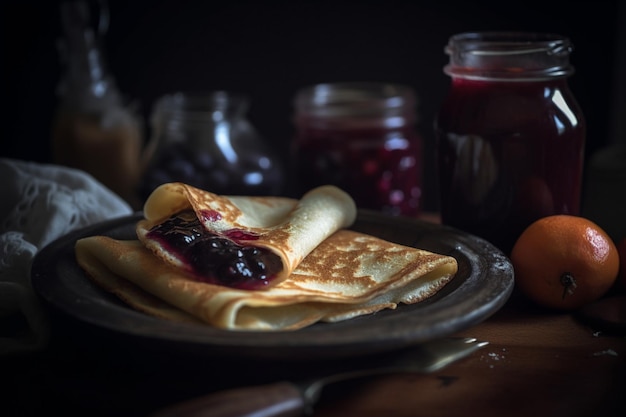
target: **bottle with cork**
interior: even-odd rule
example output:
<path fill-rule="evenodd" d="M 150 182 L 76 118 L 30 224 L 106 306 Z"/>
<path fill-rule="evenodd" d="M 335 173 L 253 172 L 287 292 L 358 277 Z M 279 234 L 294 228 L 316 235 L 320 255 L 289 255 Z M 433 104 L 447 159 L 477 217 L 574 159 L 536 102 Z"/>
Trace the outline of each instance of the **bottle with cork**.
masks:
<path fill-rule="evenodd" d="M 55 163 L 86 171 L 137 209 L 139 204 L 136 191 L 142 170 L 142 130 L 140 120 L 128 106 L 124 104 L 121 95 L 105 62 L 102 39 L 108 28 L 109 12 L 105 2 L 100 0 L 96 11 L 88 2 L 76 1 L 63 3 L 60 7 L 63 35 L 58 44 L 63 71 L 58 88 L 58 104 L 52 128 L 52 156 Z M 96 14 L 98 19 L 92 22 Z"/>

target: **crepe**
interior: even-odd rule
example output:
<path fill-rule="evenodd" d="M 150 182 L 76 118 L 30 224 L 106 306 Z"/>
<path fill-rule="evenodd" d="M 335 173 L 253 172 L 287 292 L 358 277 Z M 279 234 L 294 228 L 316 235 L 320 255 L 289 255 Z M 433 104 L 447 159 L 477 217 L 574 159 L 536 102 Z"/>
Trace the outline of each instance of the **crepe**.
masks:
<path fill-rule="evenodd" d="M 319 321 L 334 322 L 348 319 L 388 308 L 393 309 L 400 303 L 412 304 L 424 300 L 439 291 L 456 273 L 457 265 L 453 258 L 391 243 L 375 237 L 348 230 L 342 230 L 329 237 L 305 258 L 288 279 L 265 291 L 240 290 L 197 281 L 178 269 L 158 259 L 138 241 L 120 241 L 102 236 L 87 237 L 77 242 L 76 251 L 79 263 L 96 283 L 113 292 L 136 309 L 167 319 L 204 322 L 218 328 L 233 330 L 293 330 L 305 327 Z"/>
<path fill-rule="evenodd" d="M 452 279 L 458 268 L 454 258 L 394 243 L 369 235 L 347 229 L 354 219 L 353 207 L 342 191 L 330 186 L 313 190 L 299 201 L 276 197 L 222 197 L 178 184 L 173 184 L 163 188 L 147 201 L 144 211 L 146 219 L 137 224 L 138 240 L 118 240 L 103 236 L 87 237 L 76 242 L 76 255 L 78 263 L 95 283 L 117 295 L 135 309 L 169 320 L 206 323 L 220 329 L 235 330 L 283 331 L 299 329 L 320 321 L 336 322 L 386 309 L 395 309 L 400 303 L 413 304 L 432 296 Z M 288 275 L 258 290 L 245 289 L 209 282 L 187 267 L 184 259 L 170 252 L 169 246 L 149 238 L 149 231 L 181 212 L 188 216 L 190 209 L 204 220 L 203 225 L 211 228 L 211 232 L 230 236 L 235 229 L 240 235 L 256 237 L 243 243 L 262 244 L 282 261 L 280 274 Z"/>
<path fill-rule="evenodd" d="M 336 231 L 352 224 L 356 216 L 356 207 L 351 197 L 335 186 L 320 186 L 306 193 L 300 200 L 278 197 L 221 196 L 181 183 L 168 183 L 157 188 L 148 198 L 144 207 L 144 219 L 137 224 L 137 235 L 144 245 L 165 261 L 180 268 L 203 275 L 169 245 L 158 237 L 151 236 L 150 231 L 176 214 L 193 212 L 193 218 L 199 220 L 205 232 L 211 233 L 244 246 L 251 246 L 267 250 L 278 258 L 267 260 L 279 264 L 271 276 L 262 282 L 249 284 L 255 289 L 273 286 L 286 279 L 307 254 Z M 205 277 L 211 282 L 218 282 L 217 277 Z M 222 280 L 220 284 L 229 285 Z"/>

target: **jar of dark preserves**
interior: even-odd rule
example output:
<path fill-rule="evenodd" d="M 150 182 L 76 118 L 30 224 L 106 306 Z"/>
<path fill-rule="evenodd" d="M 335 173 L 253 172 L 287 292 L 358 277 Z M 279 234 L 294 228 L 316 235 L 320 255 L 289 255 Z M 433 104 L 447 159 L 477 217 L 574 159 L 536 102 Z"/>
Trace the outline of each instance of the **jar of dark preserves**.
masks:
<path fill-rule="evenodd" d="M 180 92 L 163 96 L 154 105 L 151 116 L 152 139 L 149 145 L 155 148 L 143 178 L 141 194 L 144 199 L 159 185 L 166 182 L 179 181 L 217 194 L 240 195 L 277 195 L 283 193 L 283 167 L 277 156 L 246 117 L 249 101 L 245 95 L 224 91 L 201 93 Z"/>
<path fill-rule="evenodd" d="M 333 184 L 348 192 L 354 199 L 358 207 L 380 211 L 388 214 L 414 216 L 419 213 L 421 192 L 421 162 L 422 140 L 416 129 L 415 95 L 412 89 L 406 86 L 381 83 L 353 83 L 321 84 L 302 89 L 296 94 L 294 122 L 296 129 L 293 151 L 294 170 L 300 192 L 324 184 Z"/>
<path fill-rule="evenodd" d="M 535 33 L 488 32 L 459 34 L 451 37 L 445 50 L 451 59 L 443 71 L 451 77 L 451 88 L 441 107 L 435 122 L 442 222 L 485 238 L 508 254 L 521 232 L 534 220 L 552 214 L 579 214 L 584 153 L 585 123 L 583 115 L 568 85 L 568 79 L 574 70 L 570 63 L 571 41 L 559 35 Z"/>

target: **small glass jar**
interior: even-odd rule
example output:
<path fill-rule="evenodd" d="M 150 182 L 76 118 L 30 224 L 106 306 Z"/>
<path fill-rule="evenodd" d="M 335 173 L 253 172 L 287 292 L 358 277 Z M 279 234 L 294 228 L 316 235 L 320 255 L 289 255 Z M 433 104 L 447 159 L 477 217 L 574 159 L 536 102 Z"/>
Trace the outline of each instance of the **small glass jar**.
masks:
<path fill-rule="evenodd" d="M 162 97 L 155 103 L 151 116 L 152 136 L 151 145 L 155 148 L 142 182 L 141 195 L 144 199 L 161 183 L 179 181 L 217 194 L 240 195 L 280 195 L 283 191 L 283 168 L 278 158 L 246 118 L 249 101 L 244 95 L 223 91 L 206 93 L 176 93 Z"/>
<path fill-rule="evenodd" d="M 337 83 L 333 84 L 320 84 L 302 89 L 296 94 L 294 122 L 296 130 L 292 151 L 296 178 L 300 192 L 324 184 L 333 184 L 348 192 L 354 199 L 358 207 L 380 211 L 394 215 L 416 216 L 419 212 L 421 192 L 421 164 L 422 140 L 416 130 L 415 93 L 407 86 L 378 83 Z"/>
<path fill-rule="evenodd" d="M 554 214 L 579 214 L 585 135 L 584 117 L 568 85 L 568 78 L 574 71 L 569 59 L 572 48 L 570 40 L 559 35 L 535 33 L 486 32 L 459 34 L 451 37 L 445 50 L 451 59 L 443 71 L 451 77 L 451 88 L 440 109 L 435 124 L 437 142 L 441 214 L 444 223 L 485 238 L 508 254 L 520 234 L 530 223 L 541 217 Z"/>

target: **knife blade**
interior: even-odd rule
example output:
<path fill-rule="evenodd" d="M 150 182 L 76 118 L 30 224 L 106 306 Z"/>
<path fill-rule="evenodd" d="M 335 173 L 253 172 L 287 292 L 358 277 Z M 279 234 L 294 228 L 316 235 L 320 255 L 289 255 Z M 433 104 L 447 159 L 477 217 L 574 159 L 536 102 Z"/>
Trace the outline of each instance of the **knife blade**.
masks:
<path fill-rule="evenodd" d="M 154 413 L 152 417 L 280 417 L 296 417 L 305 414 L 312 414 L 314 406 L 321 396 L 323 388 L 329 384 L 351 379 L 374 375 L 397 373 L 432 373 L 486 346 L 488 342 L 470 338 L 443 338 L 399 351 L 388 353 L 384 359 L 373 362 L 366 362 L 362 368 L 352 369 L 299 382 L 281 381 L 268 384 L 219 391 L 169 406 Z"/>

